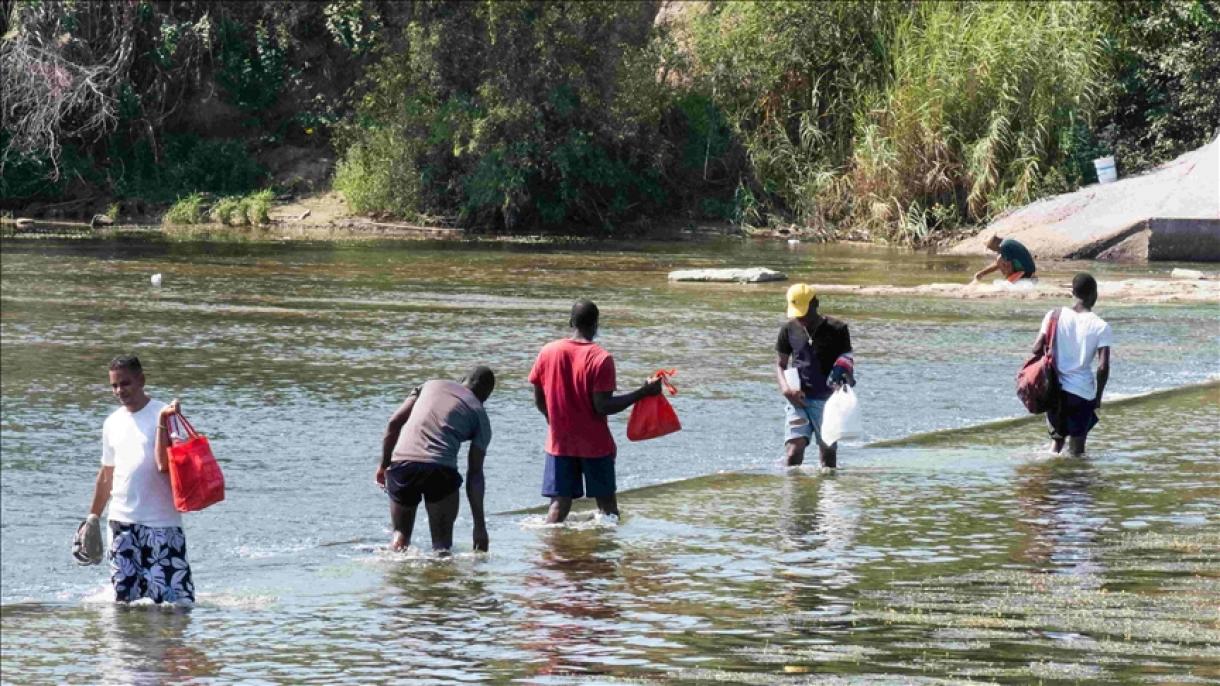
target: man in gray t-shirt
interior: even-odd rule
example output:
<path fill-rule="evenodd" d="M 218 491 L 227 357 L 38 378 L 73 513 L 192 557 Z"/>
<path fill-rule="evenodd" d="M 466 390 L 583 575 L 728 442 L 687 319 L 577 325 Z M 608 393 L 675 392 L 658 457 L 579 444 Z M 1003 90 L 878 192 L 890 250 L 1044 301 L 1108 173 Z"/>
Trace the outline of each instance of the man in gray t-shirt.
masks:
<path fill-rule="evenodd" d="M 434 551 L 447 553 L 452 546 L 453 528 L 460 504 L 459 489 L 463 481 L 457 467 L 458 453 L 461 443 L 469 441 L 466 489 L 474 521 L 473 544 L 475 550 L 486 551 L 489 543 L 483 509 L 484 484 L 483 465 L 486 451 L 491 439 L 490 423 L 483 405 L 495 387 L 494 374 L 488 367 L 478 366 L 459 383 L 433 379 L 414 389 L 390 419 L 384 435 L 381 461 L 374 479 L 389 494 L 391 519 L 394 530 L 390 548 L 400 550 L 409 546 L 418 504 L 423 498 L 428 515 Z"/>

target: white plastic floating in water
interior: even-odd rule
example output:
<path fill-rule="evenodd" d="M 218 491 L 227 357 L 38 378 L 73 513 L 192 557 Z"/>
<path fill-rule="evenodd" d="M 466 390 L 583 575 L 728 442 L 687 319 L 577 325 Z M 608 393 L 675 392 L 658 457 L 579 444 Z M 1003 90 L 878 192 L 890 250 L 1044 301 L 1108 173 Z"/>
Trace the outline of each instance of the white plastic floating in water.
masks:
<path fill-rule="evenodd" d="M 787 240 L 787 244 L 791 246 L 797 245 L 801 243 L 799 239 L 792 238 Z"/>
<path fill-rule="evenodd" d="M 156 273 L 151 276 L 150 281 L 153 286 L 157 287 L 161 286 L 162 282 L 162 273 Z"/>

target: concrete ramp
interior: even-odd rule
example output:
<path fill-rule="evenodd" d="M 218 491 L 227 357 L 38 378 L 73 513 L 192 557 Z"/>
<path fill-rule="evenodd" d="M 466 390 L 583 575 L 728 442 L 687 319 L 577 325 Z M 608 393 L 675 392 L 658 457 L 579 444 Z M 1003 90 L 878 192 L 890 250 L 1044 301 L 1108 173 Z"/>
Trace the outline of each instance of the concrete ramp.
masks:
<path fill-rule="evenodd" d="M 985 244 L 992 235 L 1017 238 L 1038 258 L 1101 259 L 1124 261 L 1168 260 L 1181 261 L 1220 261 L 1220 137 L 1207 145 L 1184 155 L 1150 172 L 1107 184 L 1094 184 L 1074 192 L 1046 198 L 1003 215 L 978 234 L 955 245 L 949 254 L 989 254 Z"/>

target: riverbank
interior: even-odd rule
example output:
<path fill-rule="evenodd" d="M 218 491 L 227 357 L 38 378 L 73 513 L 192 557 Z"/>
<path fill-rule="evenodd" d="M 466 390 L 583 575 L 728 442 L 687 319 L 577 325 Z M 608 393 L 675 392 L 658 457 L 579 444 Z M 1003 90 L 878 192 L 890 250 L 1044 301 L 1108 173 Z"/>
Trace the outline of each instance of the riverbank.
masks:
<path fill-rule="evenodd" d="M 1009 284 L 1003 281 L 991 284 L 937 283 L 908 287 L 886 285 L 868 286 L 833 284 L 813 284 L 814 290 L 820 294 L 840 294 L 870 296 L 917 296 L 947 298 L 1009 300 L 1071 299 L 1071 280 L 1041 279 L 1038 284 Z M 1207 279 L 1145 278 L 1112 280 L 1098 279 L 1099 300 L 1106 302 L 1149 303 L 1220 302 L 1220 280 L 1214 275 Z"/>
<path fill-rule="evenodd" d="M 972 285 L 967 282 L 973 261 L 854 241 L 806 243 L 727 235 L 717 226 L 676 227 L 666 236 L 644 239 L 603 238 L 567 235 L 482 235 L 451 231 L 436 227 L 403 227 L 377 222 L 347 224 L 327 217 L 323 212 L 299 222 L 299 215 L 277 211 L 277 223 L 256 227 L 234 227 L 212 224 L 185 226 L 122 225 L 90 229 L 86 224 L 44 224 L 16 232 L 10 224 L 0 228 L 0 236 L 22 242 L 56 242 L 62 240 L 159 244 L 244 244 L 269 246 L 320 243 L 350 244 L 383 243 L 483 246 L 527 250 L 532 246 L 553 249 L 636 251 L 643 253 L 671 250 L 675 245 L 704 246 L 716 252 L 732 246 L 752 246 L 760 255 L 742 259 L 741 265 L 781 269 L 789 282 L 810 282 L 822 295 L 875 296 L 941 300 L 1030 302 L 1070 299 L 1070 277 L 1073 272 L 1090 268 L 1098 278 L 1101 300 L 1108 303 L 1220 303 L 1220 272 L 1185 270 L 1190 278 L 1176 278 L 1170 269 L 1091 267 L 1086 263 L 1045 263 L 1040 280 L 1011 285 L 1001 281 Z M 962 280 L 885 283 L 894 277 L 888 271 L 808 273 L 808 268 L 837 264 L 856 256 L 871 261 L 883 255 L 904 255 L 908 260 L 926 261 L 925 269 L 934 273 L 955 272 Z M 740 291 L 741 284 L 669 282 L 668 287 L 677 290 Z M 735 263 L 695 261 L 668 265 L 677 269 L 732 268 Z M 760 289 L 762 285 L 748 284 L 747 289 Z M 940 278 L 953 279 L 946 273 Z"/>
<path fill-rule="evenodd" d="M 265 223 L 234 226 L 210 220 L 207 212 L 202 213 L 202 221 L 184 224 L 167 221 L 168 211 L 144 211 L 128 214 L 101 211 L 106 204 L 96 200 L 90 205 L 74 205 L 70 211 L 53 211 L 43 208 L 40 212 L 0 216 L 0 234 L 9 237 L 101 237 L 163 234 L 171 238 L 234 240 L 333 240 L 402 239 L 471 240 L 520 243 L 564 243 L 601 240 L 609 237 L 596 232 L 520 234 L 475 231 L 439 223 L 410 222 L 353 213 L 341 193 L 327 191 L 305 195 L 277 197 L 269 209 Z M 813 241 L 819 237 L 793 228 L 751 232 L 727 222 L 691 221 L 664 219 L 653 222 L 622 227 L 614 234 L 613 238 L 647 241 L 668 241 L 704 237 L 745 236 L 780 239 L 799 237 Z"/>

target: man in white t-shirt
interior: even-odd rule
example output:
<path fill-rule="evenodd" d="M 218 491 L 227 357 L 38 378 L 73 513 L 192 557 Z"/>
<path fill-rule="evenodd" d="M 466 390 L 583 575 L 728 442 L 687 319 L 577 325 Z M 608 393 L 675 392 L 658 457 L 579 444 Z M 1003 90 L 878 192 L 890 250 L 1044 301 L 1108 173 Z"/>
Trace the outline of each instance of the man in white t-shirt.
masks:
<path fill-rule="evenodd" d="M 1087 434 L 1098 421 L 1097 414 L 1110 371 L 1110 351 L 1113 336 L 1110 325 L 1091 311 L 1097 299 L 1097 284 L 1093 276 L 1080 272 L 1073 278 L 1072 291 L 1076 299 L 1074 306 L 1060 308 L 1055 337 L 1054 361 L 1060 388 L 1057 401 L 1047 414 L 1053 452 L 1060 453 L 1066 440 L 1074 457 L 1084 453 Z M 1034 348 L 1035 354 L 1041 351 L 1049 334 L 1051 311 L 1045 316 Z M 1099 360 L 1095 377 L 1092 367 L 1095 356 Z"/>
<path fill-rule="evenodd" d="M 106 419 L 103 426 L 101 465 L 87 522 L 94 526 L 109 501 L 109 525 L 112 537 L 109 553 L 112 580 L 118 601 L 128 602 L 147 597 L 155 602 L 194 603 L 194 592 L 180 513 L 174 507 L 168 471 L 169 417 L 180 410 L 176 399 L 169 405 L 152 399 L 144 392 L 145 379 L 141 364 L 135 355 L 115 357 L 109 365 L 109 379 L 112 392 L 122 405 Z"/>

